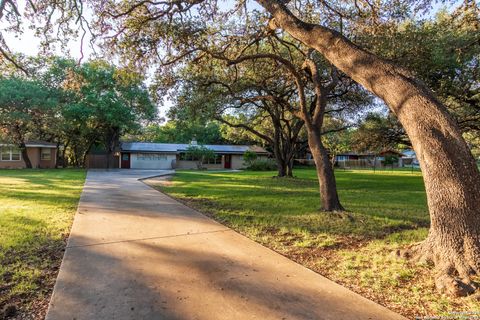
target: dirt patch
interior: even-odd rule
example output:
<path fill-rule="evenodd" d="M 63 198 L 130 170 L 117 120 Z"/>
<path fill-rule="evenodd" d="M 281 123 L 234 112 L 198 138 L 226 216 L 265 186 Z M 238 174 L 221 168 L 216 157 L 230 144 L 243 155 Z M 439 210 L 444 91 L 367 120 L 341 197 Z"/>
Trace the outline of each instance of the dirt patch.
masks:
<path fill-rule="evenodd" d="M 63 235 L 61 240 L 52 240 L 37 248 L 31 248 L 23 250 L 11 250 L 6 252 L 1 262 L 5 265 L 10 264 L 15 264 L 17 260 L 22 260 L 24 265 L 29 268 L 36 269 L 41 269 L 41 274 L 35 278 L 34 283 L 38 289 L 30 294 L 11 294 L 10 291 L 15 287 L 15 281 L 9 272 L 4 273 L 1 280 L 4 284 L 0 288 L 0 296 L 9 297 L 0 301 L 0 319 L 33 320 L 39 320 L 45 318 L 53 288 L 57 277 L 65 248 L 68 235 Z M 49 263 L 41 263 L 41 261 L 47 262 Z"/>
<path fill-rule="evenodd" d="M 167 175 L 163 176 L 155 177 L 143 180 L 142 181 L 148 185 L 154 188 L 159 187 L 167 187 L 173 185 L 172 179 L 173 175 Z"/>

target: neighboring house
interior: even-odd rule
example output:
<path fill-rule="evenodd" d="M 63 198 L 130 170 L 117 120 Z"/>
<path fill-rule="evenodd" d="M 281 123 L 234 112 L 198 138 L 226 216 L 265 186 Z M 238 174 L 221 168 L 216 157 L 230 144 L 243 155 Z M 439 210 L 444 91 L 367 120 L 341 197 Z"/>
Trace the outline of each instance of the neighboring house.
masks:
<path fill-rule="evenodd" d="M 401 166 L 401 160 L 403 154 L 394 150 L 385 150 L 378 153 L 368 152 L 360 153 L 352 152 L 348 152 L 340 153 L 335 156 L 335 165 L 342 167 L 371 167 L 375 166 L 380 167 L 384 165 L 385 158 L 389 156 L 394 156 L 398 157 L 399 161 L 395 166 Z"/>
<path fill-rule="evenodd" d="M 142 142 L 124 142 L 120 144 L 120 149 L 116 154 L 117 161 L 113 167 L 128 169 L 196 169 L 197 165 L 196 159 L 192 159 L 187 152 L 188 147 L 197 145 L 195 141 L 189 144 L 154 143 Z M 203 146 L 215 152 L 215 157 L 206 161 L 203 166 L 208 169 L 239 169 L 244 167 L 244 163 L 243 156 L 246 151 L 253 151 L 261 158 L 267 158 L 269 153 L 264 149 L 258 146 L 238 145 L 205 145 Z M 92 168 L 105 168 L 105 160 L 101 162 L 99 155 L 88 155 L 87 167 Z M 104 155 L 102 159 L 107 159 Z"/>
<path fill-rule="evenodd" d="M 43 141 L 28 141 L 26 144 L 27 153 L 33 168 L 54 168 L 56 163 L 56 158 L 57 148 L 56 144 Z M 0 143 L 0 168 L 16 169 L 17 168 L 26 168 L 26 165 L 20 150 L 17 146 L 10 144 L 4 144 Z"/>
<path fill-rule="evenodd" d="M 403 156 L 400 159 L 402 168 L 403 167 L 419 167 L 419 162 L 416 156 L 416 154 L 414 150 L 412 149 L 407 149 L 402 151 Z"/>
<path fill-rule="evenodd" d="M 338 153 L 335 157 L 335 165 L 342 168 L 349 167 L 368 167 L 373 166 L 375 160 L 378 164 L 382 161 L 378 157 L 375 157 L 375 154 L 370 152 L 364 153 L 358 153 L 349 151 L 349 152 Z"/>

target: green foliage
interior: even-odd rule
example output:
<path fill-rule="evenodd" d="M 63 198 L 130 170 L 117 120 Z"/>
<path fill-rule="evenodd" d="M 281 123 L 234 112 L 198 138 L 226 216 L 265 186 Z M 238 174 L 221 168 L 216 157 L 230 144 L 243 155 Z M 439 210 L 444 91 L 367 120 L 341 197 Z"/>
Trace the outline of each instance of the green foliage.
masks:
<path fill-rule="evenodd" d="M 37 81 L 14 77 L 10 78 L 0 78 L 0 131 L 3 131 L 6 137 L 16 144 L 24 143 L 26 139 L 40 135 L 49 129 L 50 120 L 55 120 L 59 99 L 58 91 L 47 87 L 41 83 Z"/>
<path fill-rule="evenodd" d="M 388 149 L 395 149 L 399 147 L 411 145 L 406 135 L 404 130 L 393 115 L 390 114 L 386 116 L 375 113 L 370 113 L 360 124 L 358 128 L 352 132 L 352 145 L 354 150 L 361 152 L 379 152 Z"/>
<path fill-rule="evenodd" d="M 384 165 L 393 165 L 398 163 L 399 159 L 399 157 L 394 155 L 387 155 L 389 156 L 385 156 L 385 160 L 383 161 Z"/>
<path fill-rule="evenodd" d="M 207 160 L 212 159 L 216 156 L 215 155 L 214 151 L 202 145 L 191 145 L 187 148 L 186 153 L 186 155 L 190 158 L 194 159 L 197 163 L 197 168 L 200 170 L 204 169 L 203 165 Z"/>
<path fill-rule="evenodd" d="M 276 164 L 273 160 L 269 159 L 264 160 L 262 159 L 257 159 L 248 164 L 247 169 L 253 171 L 270 171 L 278 169 Z"/>
<path fill-rule="evenodd" d="M 257 153 L 249 150 L 244 153 L 243 158 L 247 169 L 253 171 L 269 171 L 276 170 L 277 166 L 276 162 L 271 159 L 259 159 Z"/>
<path fill-rule="evenodd" d="M 15 77 L 7 78 L 0 77 L 0 127 L 1 137 L 9 142 L 15 144 L 23 150 L 23 158 L 27 167 L 31 167 L 31 162 L 25 150 L 25 144 L 28 140 L 47 135 L 51 136 L 54 132 L 55 125 L 50 124 L 58 121 L 59 99 L 59 90 L 47 87 L 38 81 Z"/>
<path fill-rule="evenodd" d="M 253 164 L 252 163 L 256 161 L 258 157 L 257 153 L 256 153 L 252 151 L 248 150 L 244 153 L 243 157 L 245 164 L 246 162 L 247 167 L 251 167 L 249 166 Z"/>
<path fill-rule="evenodd" d="M 66 90 L 75 94 L 75 98 L 72 104 L 68 105 L 68 111 L 88 123 L 91 122 L 94 127 L 106 130 L 113 128 L 123 131 L 131 131 L 139 128 L 140 121 L 153 119 L 155 115 L 155 108 L 149 97 L 147 89 L 142 82 L 142 78 L 138 75 L 127 70 L 117 68 L 102 61 L 94 61 L 83 64 L 74 70 L 65 80 Z"/>
<path fill-rule="evenodd" d="M 271 126 L 267 121 L 263 125 L 259 125 L 249 122 L 248 118 L 242 115 L 232 116 L 234 115 L 224 115 L 223 119 L 227 121 L 229 124 L 224 123 L 220 125 L 220 130 L 223 138 L 233 144 L 246 145 L 257 144 L 264 145 L 267 143 L 262 138 L 248 130 L 244 128 L 238 127 L 238 125 L 249 123 L 251 124 L 251 128 L 259 132 L 271 132 Z"/>
<path fill-rule="evenodd" d="M 441 101 L 445 104 L 458 120 L 460 127 L 465 131 L 480 135 L 480 97 L 478 89 L 480 85 L 480 66 L 478 62 L 480 58 L 480 11 L 477 4 L 467 1 L 460 4 L 452 13 L 442 10 L 432 19 L 417 21 L 412 20 L 403 22 L 394 28 L 380 28 L 375 35 L 360 35 L 359 41 L 373 51 L 411 70 L 432 89 Z"/>
<path fill-rule="evenodd" d="M 220 130 L 220 125 L 216 122 L 210 122 L 203 124 L 193 121 L 185 121 L 171 120 L 163 125 L 157 125 L 155 124 L 149 125 L 142 129 L 140 134 L 133 137 L 136 140 L 151 142 L 176 143 L 189 143 L 194 137 L 200 144 L 221 144 L 225 141 Z"/>
<path fill-rule="evenodd" d="M 101 144 L 108 152 L 112 152 L 121 134 L 138 130 L 141 123 L 156 118 L 156 108 L 152 101 L 140 75 L 127 69 L 118 68 L 103 61 L 91 61 L 78 65 L 72 60 L 58 58 L 42 60 L 38 58 L 32 60 L 32 67 L 36 72 L 30 77 L 6 77 L 0 78 L 0 128 L 4 136 L 18 144 L 28 139 L 42 139 L 63 144 L 67 150 L 66 155 L 70 156 L 72 164 L 81 166 L 86 153 L 93 144 Z"/>
<path fill-rule="evenodd" d="M 151 99 L 140 75 L 125 69 L 117 68 L 103 61 L 92 61 L 81 65 L 71 71 L 65 80 L 65 89 L 75 95 L 72 101 L 65 106 L 65 115 L 68 123 L 82 124 L 80 128 L 75 125 L 73 129 L 80 133 L 81 140 L 72 143 L 83 143 L 84 148 L 83 153 L 87 152 L 93 143 L 101 143 L 108 153 L 112 153 L 122 134 L 139 130 L 141 121 L 154 120 L 156 109 Z M 79 155 L 74 156 L 78 159 Z"/>
<path fill-rule="evenodd" d="M 330 157 L 332 162 L 335 161 L 335 156 L 340 153 L 350 151 L 354 149 L 352 143 L 352 131 L 346 125 L 345 121 L 338 119 L 333 119 L 327 116 L 324 122 L 325 127 L 324 132 L 325 132 L 322 136 L 322 142 L 329 152 Z"/>

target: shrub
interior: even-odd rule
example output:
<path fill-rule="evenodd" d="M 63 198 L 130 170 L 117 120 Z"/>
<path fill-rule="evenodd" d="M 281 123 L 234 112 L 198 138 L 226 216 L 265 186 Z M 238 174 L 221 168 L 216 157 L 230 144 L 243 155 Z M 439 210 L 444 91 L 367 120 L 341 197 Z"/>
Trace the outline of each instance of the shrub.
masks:
<path fill-rule="evenodd" d="M 215 154 L 213 150 L 209 149 L 204 146 L 191 145 L 187 148 L 186 153 L 186 155 L 197 162 L 197 168 L 200 170 L 206 169 L 203 166 L 206 160 L 211 159 L 215 157 Z"/>
<path fill-rule="evenodd" d="M 399 162 L 399 160 L 398 156 L 390 155 L 388 156 L 386 156 L 384 161 L 384 165 L 391 165 L 395 164 Z"/>
<path fill-rule="evenodd" d="M 276 163 L 273 161 L 269 159 L 265 160 L 256 160 L 250 163 L 250 165 L 246 168 L 253 171 L 269 171 L 276 170 L 277 168 Z"/>
<path fill-rule="evenodd" d="M 255 152 L 248 150 L 244 153 L 243 158 L 247 167 L 249 167 L 257 160 L 258 156 Z"/>

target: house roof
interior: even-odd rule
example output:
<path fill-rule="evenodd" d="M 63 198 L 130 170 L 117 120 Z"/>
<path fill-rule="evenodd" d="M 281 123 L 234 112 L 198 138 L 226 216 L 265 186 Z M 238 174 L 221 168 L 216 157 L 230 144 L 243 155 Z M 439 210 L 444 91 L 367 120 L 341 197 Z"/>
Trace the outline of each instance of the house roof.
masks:
<path fill-rule="evenodd" d="M 356 156 L 374 156 L 375 154 L 373 152 L 359 153 L 351 151 L 346 151 L 348 152 L 341 152 L 335 155 L 342 156 L 351 156 L 349 155 Z"/>
<path fill-rule="evenodd" d="M 173 153 L 177 153 L 181 152 L 186 151 L 190 144 L 181 144 L 161 143 L 139 142 L 121 142 L 121 151 L 140 152 L 154 152 Z M 264 149 L 258 146 L 238 145 L 203 145 L 207 148 L 217 153 L 242 154 L 249 150 L 254 152 L 259 153 L 267 154 L 268 152 Z"/>
<path fill-rule="evenodd" d="M 412 149 L 404 149 L 406 150 L 402 150 L 402 155 L 403 153 L 404 157 L 408 158 L 412 157 L 412 158 L 416 157 L 415 151 Z"/>
<path fill-rule="evenodd" d="M 391 153 L 401 156 L 405 155 L 401 153 L 391 149 L 387 149 L 377 153 L 371 152 L 359 152 L 359 153 L 352 151 L 342 152 L 337 154 L 337 156 L 368 156 L 373 157 L 376 155 L 383 155 Z"/>
<path fill-rule="evenodd" d="M 387 150 L 382 151 L 378 154 L 380 155 L 391 154 L 395 154 L 401 157 L 402 156 L 403 156 L 405 155 L 400 152 L 393 150 L 389 149 Z"/>
<path fill-rule="evenodd" d="M 57 148 L 57 145 L 54 143 L 49 142 L 45 141 L 35 140 L 30 140 L 32 141 L 28 141 L 25 143 L 26 147 L 33 147 L 52 148 Z M 4 143 L 0 142 L 0 146 L 12 146 L 15 144 L 9 143 Z"/>
<path fill-rule="evenodd" d="M 45 141 L 33 140 L 31 141 L 27 141 L 26 144 L 27 147 L 36 147 L 51 148 L 55 148 L 58 146 L 54 143 L 49 142 Z"/>

